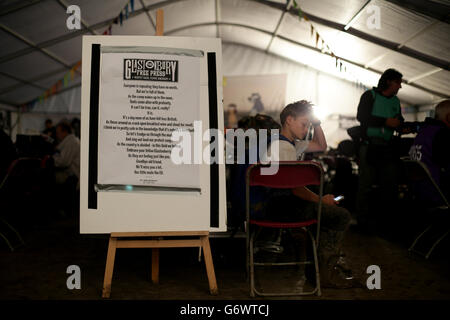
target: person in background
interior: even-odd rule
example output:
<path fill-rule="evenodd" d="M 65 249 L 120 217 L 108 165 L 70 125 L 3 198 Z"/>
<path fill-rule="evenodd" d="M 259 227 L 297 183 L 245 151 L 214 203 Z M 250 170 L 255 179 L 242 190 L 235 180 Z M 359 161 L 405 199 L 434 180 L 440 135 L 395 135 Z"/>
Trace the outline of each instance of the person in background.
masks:
<path fill-rule="evenodd" d="M 56 130 L 51 119 L 47 119 L 45 122 L 45 128 L 42 133 L 46 135 L 52 139 L 56 139 Z"/>
<path fill-rule="evenodd" d="M 402 116 L 400 102 L 397 95 L 402 83 L 402 74 L 394 69 L 388 69 L 383 73 L 378 82 L 378 86 L 366 91 L 361 97 L 357 112 L 357 119 L 361 125 L 362 140 L 359 150 L 359 178 L 356 208 L 358 228 L 364 232 L 375 232 L 375 217 L 370 216 L 369 209 L 371 207 L 370 196 L 373 184 L 379 182 L 382 197 L 378 201 L 382 203 L 384 207 L 382 211 L 388 214 L 393 214 L 398 192 L 397 181 L 397 158 L 393 140 L 394 130 L 399 128 L 404 120 Z"/>
<path fill-rule="evenodd" d="M 4 132 L 3 128 L 0 128 L 0 148 L 1 152 L 0 159 L 0 184 L 5 177 L 12 162 L 18 157 L 16 149 L 10 137 Z"/>
<path fill-rule="evenodd" d="M 435 107 L 435 118 L 427 117 L 424 122 L 419 131 L 410 150 L 410 158 L 424 163 L 430 171 L 432 177 L 447 197 L 450 192 L 450 184 L 449 180 L 450 176 L 450 100 L 446 100 L 441 102 Z M 431 186 L 423 186 L 421 194 L 424 197 L 421 200 L 437 203 L 442 200 L 439 196 Z"/>
<path fill-rule="evenodd" d="M 69 123 L 65 121 L 61 121 L 56 127 L 56 138 L 58 142 L 56 149 L 56 153 L 52 156 L 56 170 L 55 175 L 57 184 L 62 184 L 66 182 L 69 177 L 75 178 L 78 182 L 80 173 L 80 140 L 72 133 L 72 129 Z"/>

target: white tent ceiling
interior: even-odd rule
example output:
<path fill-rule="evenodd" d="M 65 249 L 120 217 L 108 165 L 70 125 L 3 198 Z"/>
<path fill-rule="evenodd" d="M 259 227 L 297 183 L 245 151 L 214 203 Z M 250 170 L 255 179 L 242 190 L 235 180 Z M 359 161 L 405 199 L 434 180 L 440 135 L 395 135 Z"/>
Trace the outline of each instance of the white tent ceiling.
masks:
<path fill-rule="evenodd" d="M 407 104 L 426 105 L 450 96 L 450 17 L 450 1 L 389 0 L 296 0 L 313 25 L 336 55 L 346 62 L 347 72 L 340 72 L 335 66 L 335 60 L 315 47 L 315 40 L 311 35 L 309 22 L 299 19 L 297 11 L 288 0 L 134 0 L 134 11 L 122 25 L 112 24 L 112 35 L 155 35 L 156 9 L 164 8 L 164 29 L 166 35 L 181 36 L 220 37 L 225 45 L 239 44 L 286 58 L 350 81 L 360 81 L 369 87 L 375 85 L 381 72 L 390 67 L 394 67 L 403 73 L 405 82 L 399 96 Z M 130 0 L 4 0 L 0 5 L 0 104 L 17 106 L 36 98 L 60 79 L 81 57 L 82 34 L 102 34 Z M 80 7 L 83 26 L 81 30 L 68 30 L 66 26 L 66 6 L 75 4 Z M 369 29 L 366 24 L 368 15 L 364 9 L 368 4 L 380 7 L 381 29 Z M 347 31 L 343 29 L 362 8 L 362 13 Z M 69 87 L 78 87 L 80 82 L 78 78 Z"/>

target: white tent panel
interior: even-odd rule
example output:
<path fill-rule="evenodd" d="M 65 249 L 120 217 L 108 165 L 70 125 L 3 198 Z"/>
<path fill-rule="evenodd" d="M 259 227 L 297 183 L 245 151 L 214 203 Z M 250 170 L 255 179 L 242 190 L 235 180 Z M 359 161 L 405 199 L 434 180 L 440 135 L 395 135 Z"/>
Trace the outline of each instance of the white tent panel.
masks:
<path fill-rule="evenodd" d="M 339 114 L 349 116 L 356 116 L 356 110 L 361 95 L 364 91 L 363 89 L 359 88 L 350 82 L 340 80 L 335 77 L 319 72 L 317 82 L 319 86 L 318 91 L 319 89 L 318 99 L 315 103 L 320 107 L 326 109 L 325 114 Z"/>
<path fill-rule="evenodd" d="M 55 1 L 42 1 L 26 8 L 1 17 L 2 24 L 13 30 L 21 35 L 34 42 L 39 43 L 73 32 L 66 27 L 66 21 L 68 17 L 65 10 Z"/>
<path fill-rule="evenodd" d="M 200 37 L 216 37 L 216 26 L 212 25 L 211 26 L 207 26 L 195 27 L 183 30 L 178 31 L 173 33 L 170 33 L 170 36 L 182 36 L 193 37 L 191 36 Z"/>
<path fill-rule="evenodd" d="M 45 113 L 68 114 L 80 114 L 81 110 L 81 86 L 78 85 L 72 89 L 63 92 L 57 95 L 52 96 L 45 101 L 36 103 L 32 111 L 36 113 Z"/>
<path fill-rule="evenodd" d="M 86 21 L 90 25 L 109 19 L 115 18 L 129 1 L 130 0 L 108 0 L 107 3 L 104 1 L 80 0 L 73 0 L 66 2 L 70 5 L 78 5 L 81 10 L 81 15 L 82 19 Z M 139 5 L 139 9 L 140 7 L 139 0 L 135 0 L 135 10 Z M 131 8 L 129 8 L 129 12 L 131 12 Z"/>
<path fill-rule="evenodd" d="M 144 13 L 140 15 L 135 17 L 129 20 L 124 20 L 122 25 L 118 24 L 112 24 L 111 31 L 113 35 L 155 35 L 155 29 L 148 18 Z M 102 27 L 102 28 L 95 30 L 101 35 L 108 27 Z M 81 51 L 81 45 L 80 47 L 80 53 Z"/>
<path fill-rule="evenodd" d="M 251 1 L 229 0 L 227 1 L 220 1 L 220 6 L 221 22 L 227 22 L 231 23 L 244 24 L 271 32 L 274 31 L 282 14 L 280 10 L 276 9 Z"/>
<path fill-rule="evenodd" d="M 206 23 L 215 22 L 215 1 L 203 0 L 192 0 L 186 1 L 176 2 L 167 6 L 161 7 L 164 11 L 164 30 L 167 31 L 173 30 L 178 28 L 193 24 Z M 155 10 L 151 14 L 156 22 L 156 12 Z"/>
<path fill-rule="evenodd" d="M 46 49 L 60 57 L 64 57 L 64 61 L 71 65 L 72 65 L 81 60 L 81 51 L 82 37 L 81 36 L 62 42 L 61 42 L 47 48 Z"/>
<path fill-rule="evenodd" d="M 16 81 L 8 77 L 6 77 L 0 74 L 0 93 L 4 89 L 19 83 L 19 82 Z"/>
<path fill-rule="evenodd" d="M 315 24 L 315 27 L 318 31 L 320 35 L 330 47 L 330 48 L 337 56 L 344 57 L 347 59 L 364 65 L 371 60 L 385 53 L 387 49 L 356 37 L 347 33 L 321 25 Z M 315 44 L 315 38 L 314 40 L 314 46 Z"/>
<path fill-rule="evenodd" d="M 352 27 L 371 35 L 396 43 L 401 43 L 406 40 L 422 28 L 432 23 L 434 19 L 417 14 L 385 1 L 374 0 L 370 3 L 380 8 L 380 29 L 372 28 L 368 26 L 367 21 L 374 14 L 373 10 L 369 15 L 366 10 L 355 22 Z"/>
<path fill-rule="evenodd" d="M 350 82 L 342 80 L 332 76 L 324 74 L 307 66 L 301 65 L 276 56 L 264 54 L 262 51 L 258 51 L 239 45 L 223 45 L 223 51 L 224 63 L 223 68 L 225 76 L 240 75 L 288 74 L 287 82 L 286 103 L 304 99 L 308 100 L 322 107 L 327 109 L 327 113 L 339 113 L 349 115 L 356 115 L 356 107 L 363 90 Z"/>
<path fill-rule="evenodd" d="M 0 100 L 10 101 L 15 102 L 24 103 L 33 99 L 37 96 L 38 96 L 42 93 L 39 89 L 32 86 L 26 85 L 25 85 L 18 88 L 5 93 L 1 95 L 0 96 Z"/>
<path fill-rule="evenodd" d="M 35 52 L 25 55 L 13 60 L 0 64 L 0 71 L 1 71 L 19 78 L 24 79 L 28 79 L 33 78 L 43 73 L 60 69 L 61 65 L 56 62 L 40 52 Z"/>
<path fill-rule="evenodd" d="M 220 31 L 220 35 L 223 41 L 240 43 L 255 47 L 256 48 L 263 49 L 265 50 L 270 41 L 271 36 L 267 34 L 261 32 L 246 28 L 233 26 L 221 26 Z"/>
<path fill-rule="evenodd" d="M 347 65 L 347 72 L 341 72 L 339 68 L 336 67 L 336 62 L 334 58 L 327 56 L 315 51 L 295 45 L 286 41 L 275 38 L 274 42 L 272 52 L 287 58 L 309 66 L 320 71 L 331 74 L 337 77 L 346 79 L 350 81 L 359 81 L 367 86 L 375 85 L 379 76 L 371 71 L 354 67 L 353 69 L 351 65 Z"/>
<path fill-rule="evenodd" d="M 53 85 L 59 80 L 63 79 L 64 75 L 70 71 L 67 70 L 62 70 L 64 71 L 56 72 L 49 76 L 37 81 L 34 82 L 45 88 L 49 88 Z M 80 83 L 80 77 L 82 77 L 78 74 L 74 74 L 74 78 L 73 80 L 69 80 L 70 86 L 76 83 Z"/>
<path fill-rule="evenodd" d="M 431 70 L 436 69 L 436 67 L 421 61 L 401 54 L 393 51 L 389 51 L 389 54 L 383 58 L 372 65 L 372 67 L 378 70 L 383 71 L 389 68 L 395 68 L 403 74 L 403 79 L 407 80 L 427 72 Z"/>
<path fill-rule="evenodd" d="M 437 90 L 441 92 L 445 92 L 449 97 L 450 95 L 450 71 L 442 70 L 432 75 L 416 81 L 416 83 L 423 86 L 427 88 L 431 88 L 435 90 Z"/>
<path fill-rule="evenodd" d="M 0 37 L 1 41 L 0 50 L 0 56 L 4 56 L 18 51 L 27 47 L 27 45 L 23 42 L 1 30 L 0 31 Z"/>
<path fill-rule="evenodd" d="M 429 55 L 434 56 L 446 61 L 450 61 L 450 24 L 439 22 L 426 32 L 413 39 L 407 43 L 407 46 L 414 49 Z"/>
<path fill-rule="evenodd" d="M 401 104 L 406 105 L 406 104 L 415 105 L 432 104 L 436 101 L 437 97 L 432 94 L 426 92 L 417 88 L 413 87 L 403 84 L 401 89 L 399 91 L 398 95 L 399 99 L 404 103 Z"/>
<path fill-rule="evenodd" d="M 278 34 L 284 37 L 292 40 L 298 42 L 311 46 L 315 46 L 315 39 L 311 35 L 311 31 L 309 23 L 305 23 L 304 21 L 299 21 L 299 17 L 295 17 L 290 14 L 286 14 L 281 25 L 280 26 Z"/>

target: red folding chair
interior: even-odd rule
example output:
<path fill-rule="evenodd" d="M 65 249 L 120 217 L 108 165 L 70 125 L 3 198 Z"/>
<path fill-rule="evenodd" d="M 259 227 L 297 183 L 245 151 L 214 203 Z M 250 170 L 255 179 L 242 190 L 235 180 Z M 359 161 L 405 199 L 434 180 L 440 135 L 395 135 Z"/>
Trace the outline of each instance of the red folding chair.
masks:
<path fill-rule="evenodd" d="M 253 298 L 256 294 L 260 296 L 287 296 L 317 294 L 319 297 L 321 294 L 319 269 L 318 264 L 317 249 L 319 242 L 320 220 L 322 207 L 323 185 L 323 170 L 320 164 L 310 161 L 287 161 L 283 162 L 279 162 L 279 168 L 276 174 L 272 175 L 265 175 L 261 174 L 261 168 L 270 166 L 269 165 L 257 164 L 252 165 L 247 169 L 246 180 L 246 218 L 247 260 L 247 269 L 249 273 L 250 294 Z M 287 222 L 265 221 L 250 219 L 250 186 L 261 186 L 273 188 L 283 188 L 290 189 L 311 185 L 319 185 L 319 200 L 317 218 L 305 221 Z M 269 262 L 254 261 L 254 247 L 255 233 L 250 230 L 253 225 L 262 228 L 287 229 L 298 229 L 310 236 L 314 259 L 313 261 L 303 261 L 281 262 L 275 263 Z M 316 285 L 313 291 L 305 292 L 269 292 L 265 293 L 258 291 L 255 287 L 255 266 L 275 266 L 298 265 L 305 265 L 314 263 L 316 279 Z M 315 238 L 309 229 L 312 225 L 317 227 Z"/>

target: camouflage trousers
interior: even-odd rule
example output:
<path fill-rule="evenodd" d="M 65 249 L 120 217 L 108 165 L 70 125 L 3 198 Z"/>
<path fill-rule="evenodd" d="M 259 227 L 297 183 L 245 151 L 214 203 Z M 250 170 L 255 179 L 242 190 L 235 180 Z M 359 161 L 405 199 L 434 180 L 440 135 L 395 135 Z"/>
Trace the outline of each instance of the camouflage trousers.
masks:
<path fill-rule="evenodd" d="M 351 215 L 347 209 L 337 206 L 322 204 L 322 209 L 320 223 L 319 248 L 318 247 L 319 256 L 339 255 L 345 233 L 350 225 Z M 317 219 L 318 209 L 318 204 L 309 201 L 305 201 L 291 194 L 271 197 L 268 201 L 264 215 L 264 219 L 268 220 L 284 222 L 292 222 L 313 219 Z"/>

